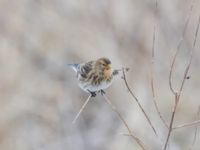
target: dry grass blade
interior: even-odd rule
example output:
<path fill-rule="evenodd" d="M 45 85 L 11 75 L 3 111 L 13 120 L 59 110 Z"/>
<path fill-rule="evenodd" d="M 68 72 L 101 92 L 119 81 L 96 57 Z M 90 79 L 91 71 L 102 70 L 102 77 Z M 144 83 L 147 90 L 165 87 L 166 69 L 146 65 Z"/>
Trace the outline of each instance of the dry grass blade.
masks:
<path fill-rule="evenodd" d="M 91 95 L 89 95 L 89 96 L 82 106 L 78 113 L 77 114 L 72 122 L 74 124 L 82 112 L 85 107 L 89 101 L 91 97 Z"/>
<path fill-rule="evenodd" d="M 123 123 L 127 129 L 129 133 L 129 136 L 132 137 L 133 140 L 137 142 L 137 144 L 143 149 L 141 150 L 146 150 L 146 149 L 143 143 L 139 138 L 132 134 L 132 132 L 128 125 L 122 116 L 117 110 L 116 108 L 112 103 L 107 97 L 104 93 L 103 96 L 106 101 L 110 106 L 112 109 L 118 116 Z"/>
<path fill-rule="evenodd" d="M 138 99 L 134 94 L 130 88 L 130 87 L 127 81 L 125 73 L 125 69 L 123 67 L 123 79 L 127 88 L 129 92 L 137 103 L 139 107 L 143 113 L 148 122 L 153 130 L 153 131 L 157 137 L 157 133 L 154 127 L 151 122 L 151 121 L 146 113 L 140 103 Z"/>

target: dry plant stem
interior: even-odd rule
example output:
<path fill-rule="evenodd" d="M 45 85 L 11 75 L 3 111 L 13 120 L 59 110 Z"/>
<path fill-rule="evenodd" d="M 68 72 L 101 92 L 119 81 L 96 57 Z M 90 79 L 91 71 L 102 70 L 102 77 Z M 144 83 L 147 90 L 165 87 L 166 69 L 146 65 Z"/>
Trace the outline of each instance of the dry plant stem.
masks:
<path fill-rule="evenodd" d="M 167 137 L 164 147 L 164 150 L 168 149 L 167 148 L 168 143 L 172 130 L 172 128 L 176 112 L 177 108 L 180 98 L 180 96 L 181 96 L 184 85 L 187 78 L 188 72 L 191 65 L 191 64 L 193 57 L 194 52 L 197 38 L 199 29 L 200 22 L 200 18 L 199 16 L 198 24 L 196 30 L 193 44 L 190 56 L 189 62 L 185 70 L 183 80 L 182 80 L 180 88 L 178 92 L 175 92 L 175 103 L 171 118 L 170 123 L 170 124 Z M 176 59 L 175 57 L 175 59 L 174 62 Z M 177 51 L 179 51 L 178 49 Z"/>
<path fill-rule="evenodd" d="M 189 123 L 187 123 L 180 125 L 179 125 L 173 128 L 173 130 L 174 130 L 186 127 L 196 126 L 200 124 L 200 120 L 197 120 Z"/>
<path fill-rule="evenodd" d="M 139 138 L 132 134 L 132 132 L 127 123 L 122 116 L 117 110 L 116 108 L 112 103 L 107 97 L 104 93 L 103 96 L 106 101 L 112 109 L 118 116 L 123 123 L 127 129 L 129 133 L 130 134 L 126 134 L 128 135 L 135 141 L 136 141 L 138 145 L 143 149 L 141 150 L 146 150 L 144 144 L 143 143 Z"/>
<path fill-rule="evenodd" d="M 72 122 L 74 124 L 82 112 L 85 107 L 89 101 L 91 97 L 91 95 L 89 95 L 89 96 L 82 106 L 78 113 L 77 114 Z"/>
<path fill-rule="evenodd" d="M 166 127 L 167 128 L 169 128 L 160 111 L 157 104 L 156 99 L 155 91 L 154 86 L 154 74 L 153 76 L 154 69 L 155 55 L 154 56 L 155 52 L 155 46 L 156 30 L 156 25 L 154 25 L 153 36 L 152 47 L 151 62 L 151 89 L 153 97 L 153 102 L 155 106 L 157 112 L 161 120 Z M 157 10 L 158 4 L 157 0 L 156 1 L 155 6 L 155 10 L 157 16 Z"/>
<path fill-rule="evenodd" d="M 191 5 L 190 10 L 188 14 L 188 16 L 186 20 L 186 23 L 185 23 L 183 31 L 182 36 L 177 46 L 177 50 L 173 58 L 173 59 L 170 69 L 169 80 L 169 84 L 171 92 L 175 95 L 176 95 L 175 89 L 173 88 L 172 81 L 172 74 L 174 67 L 175 62 L 178 54 L 180 50 L 181 45 L 183 41 L 187 27 L 191 17 L 191 13 L 193 8 L 194 2 L 194 0 Z"/>
<path fill-rule="evenodd" d="M 125 73 L 125 69 L 123 67 L 123 78 L 126 86 L 129 92 L 135 100 L 137 103 L 139 107 L 143 113 L 147 120 L 153 130 L 153 131 L 157 137 L 157 133 L 151 122 L 151 121 L 146 113 L 140 103 L 138 99 L 134 94 L 130 88 L 130 87 L 127 81 Z"/>
<path fill-rule="evenodd" d="M 197 125 L 195 128 L 193 141 L 190 149 L 192 149 L 195 144 L 197 136 L 198 129 Z M 200 107 L 199 105 L 197 114 L 196 119 L 200 119 Z"/>
<path fill-rule="evenodd" d="M 169 127 L 168 132 L 167 138 L 164 146 L 164 150 L 168 149 L 167 148 L 168 143 L 171 133 L 174 119 L 176 111 L 176 110 L 178 103 L 179 99 L 178 101 L 178 96 L 176 93 L 175 98 L 175 103 L 174 108 L 172 113 L 172 117 L 171 118 Z"/>

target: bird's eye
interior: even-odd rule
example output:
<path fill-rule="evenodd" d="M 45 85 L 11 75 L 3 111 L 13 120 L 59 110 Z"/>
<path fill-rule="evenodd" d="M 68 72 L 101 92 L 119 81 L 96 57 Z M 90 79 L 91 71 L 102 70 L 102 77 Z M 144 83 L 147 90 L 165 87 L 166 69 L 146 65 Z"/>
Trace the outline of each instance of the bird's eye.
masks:
<path fill-rule="evenodd" d="M 101 64 L 104 66 L 106 66 L 106 64 Z"/>

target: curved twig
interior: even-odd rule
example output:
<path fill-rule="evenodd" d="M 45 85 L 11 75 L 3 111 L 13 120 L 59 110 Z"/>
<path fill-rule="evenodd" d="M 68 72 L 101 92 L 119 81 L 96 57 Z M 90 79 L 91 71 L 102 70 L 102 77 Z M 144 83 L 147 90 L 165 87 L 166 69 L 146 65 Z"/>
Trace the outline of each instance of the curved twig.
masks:
<path fill-rule="evenodd" d="M 123 75 L 123 79 L 128 90 L 131 95 L 137 103 L 139 107 L 143 113 L 149 124 L 153 130 L 153 131 L 157 137 L 157 133 L 154 127 L 151 122 L 151 121 L 143 108 L 140 103 L 138 99 L 134 94 L 131 89 L 127 81 L 125 73 L 125 68 L 122 69 Z"/>
<path fill-rule="evenodd" d="M 103 96 L 106 101 L 110 106 L 112 109 L 118 116 L 123 123 L 127 129 L 129 133 L 129 135 L 133 140 L 137 142 L 137 144 L 143 149 L 141 150 L 146 150 L 146 149 L 143 143 L 139 138 L 134 135 L 133 134 L 127 123 L 122 116 L 117 110 L 116 108 L 112 103 L 107 97 L 104 93 Z"/>
<path fill-rule="evenodd" d="M 193 44 L 192 49 L 190 55 L 189 63 L 188 64 L 185 70 L 183 79 L 181 83 L 180 90 L 179 88 L 178 94 L 176 91 L 175 96 L 175 103 L 171 118 L 170 123 L 170 124 L 167 137 L 164 147 L 164 150 L 168 149 L 167 148 L 168 143 L 172 130 L 173 123 L 174 121 L 175 115 L 177 108 L 180 98 L 180 96 L 181 96 L 184 85 L 187 78 L 188 72 L 190 68 L 191 64 L 191 63 L 193 59 L 194 52 L 197 38 L 200 24 L 200 15 L 199 17 L 198 24 L 196 30 Z"/>
<path fill-rule="evenodd" d="M 173 89 L 172 80 L 172 75 L 176 59 L 178 54 L 180 50 L 181 45 L 183 41 L 187 27 L 191 17 L 191 13 L 193 8 L 194 2 L 194 0 L 191 5 L 190 10 L 188 14 L 189 14 L 186 20 L 186 21 L 183 31 L 182 36 L 177 46 L 177 50 L 173 58 L 172 63 L 170 68 L 169 79 L 169 86 L 171 91 L 175 96 L 176 94 L 176 92 L 174 88 Z"/>

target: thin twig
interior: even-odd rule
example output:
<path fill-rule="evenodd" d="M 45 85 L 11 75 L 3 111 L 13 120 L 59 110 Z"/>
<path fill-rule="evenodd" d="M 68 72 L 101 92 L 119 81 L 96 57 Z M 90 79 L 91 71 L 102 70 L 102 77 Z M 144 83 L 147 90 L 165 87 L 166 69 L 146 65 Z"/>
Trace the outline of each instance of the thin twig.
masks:
<path fill-rule="evenodd" d="M 153 102 L 155 106 L 157 112 L 161 120 L 166 127 L 167 128 L 169 128 L 160 111 L 157 104 L 156 100 L 156 96 L 154 86 L 154 73 L 153 75 L 154 71 L 155 55 L 155 47 L 156 31 L 156 25 L 154 25 L 153 36 L 152 46 L 151 61 L 151 89 L 153 97 Z M 158 4 L 157 0 L 156 1 L 155 6 L 155 10 L 157 16 L 157 10 Z"/>
<path fill-rule="evenodd" d="M 190 10 L 188 14 L 188 16 L 185 23 L 183 31 L 182 36 L 177 46 L 177 50 L 173 58 L 172 63 L 170 68 L 169 79 L 169 85 L 171 92 L 175 95 L 176 95 L 176 91 L 173 87 L 172 82 L 172 74 L 174 67 L 177 56 L 180 50 L 181 45 L 185 36 L 185 33 L 190 20 L 193 7 L 194 3 L 194 0 L 191 5 Z"/>
<path fill-rule="evenodd" d="M 171 118 L 168 132 L 166 141 L 164 146 L 164 150 L 168 149 L 167 148 L 168 143 L 171 133 L 173 124 L 176 111 L 178 104 L 178 100 L 179 102 L 178 97 L 179 97 L 177 93 L 176 94 L 175 99 L 175 103 L 174 108 L 172 113 L 172 117 Z"/>
<path fill-rule="evenodd" d="M 146 149 L 143 143 L 139 138 L 132 134 L 132 132 L 127 123 L 120 113 L 118 111 L 114 105 L 112 103 L 107 97 L 104 93 L 103 96 L 106 101 L 110 106 L 112 109 L 118 116 L 123 123 L 127 129 L 129 133 L 128 135 L 131 136 L 134 141 L 136 141 L 139 146 L 144 150 L 146 150 Z"/>
<path fill-rule="evenodd" d="M 195 127 L 195 128 L 193 141 L 191 146 L 190 148 L 191 150 L 194 146 L 196 142 L 197 134 L 198 130 L 198 126 Z M 199 105 L 197 114 L 196 119 L 200 119 L 200 107 Z"/>
<path fill-rule="evenodd" d="M 195 34 L 195 38 L 193 44 L 193 50 L 195 47 L 196 43 L 199 30 L 200 22 L 200 16 L 199 16 L 197 28 Z"/>
<path fill-rule="evenodd" d="M 164 147 L 164 150 L 168 149 L 167 148 L 168 143 L 172 130 L 173 123 L 174 121 L 175 115 L 177 108 L 180 98 L 185 82 L 187 78 L 188 72 L 190 68 L 194 53 L 196 42 L 198 34 L 200 22 L 200 18 L 199 16 L 198 24 L 196 30 L 193 44 L 192 49 L 190 55 L 189 63 L 188 64 L 185 70 L 183 79 L 181 83 L 180 90 L 179 88 L 178 94 L 176 91 L 175 96 L 175 103 L 171 118 L 170 123 L 170 124 L 167 137 Z"/>
<path fill-rule="evenodd" d="M 199 15 L 198 24 L 196 30 L 193 44 L 192 49 L 190 55 L 189 63 L 188 64 L 185 71 L 183 80 L 179 91 L 179 94 L 180 96 L 183 89 L 184 84 L 187 78 L 188 72 L 192 62 L 194 54 L 195 47 L 198 34 L 200 23 L 200 17 Z"/>
<path fill-rule="evenodd" d="M 72 122 L 74 124 L 82 112 L 85 107 L 89 101 L 91 97 L 91 95 L 89 95 L 89 96 L 82 106 L 78 113 L 77 114 Z"/>
<path fill-rule="evenodd" d="M 157 133 L 154 127 L 151 122 L 151 121 L 143 108 L 140 103 L 138 98 L 135 96 L 130 87 L 127 81 L 125 73 L 125 69 L 123 67 L 123 79 L 127 88 L 129 92 L 137 103 L 139 107 L 143 113 L 148 122 L 153 130 L 153 131 L 157 137 Z"/>
<path fill-rule="evenodd" d="M 179 125 L 175 127 L 173 127 L 173 131 L 174 130 L 187 127 L 196 126 L 200 124 L 200 120 L 198 120 L 188 123 L 186 123 Z"/>
<path fill-rule="evenodd" d="M 180 88 L 179 93 L 176 92 L 172 85 L 172 74 L 174 67 L 175 62 L 177 58 L 177 56 L 180 50 L 180 47 L 184 38 L 187 27 L 191 17 L 191 13 L 193 8 L 194 0 L 191 5 L 190 10 L 188 14 L 188 19 L 187 17 L 185 25 L 184 27 L 182 36 L 178 44 L 176 53 L 175 54 L 173 58 L 173 59 L 170 70 L 169 77 L 169 86 L 172 93 L 174 94 L 175 98 L 175 103 L 171 118 L 170 123 L 170 124 L 167 137 L 164 147 L 164 150 L 168 149 L 167 148 L 168 143 L 171 133 L 174 119 L 176 111 L 176 110 L 179 100 L 183 86 L 186 78 L 185 78 L 189 69 L 190 65 L 190 61 L 188 67 L 186 68 L 183 80 Z"/>

